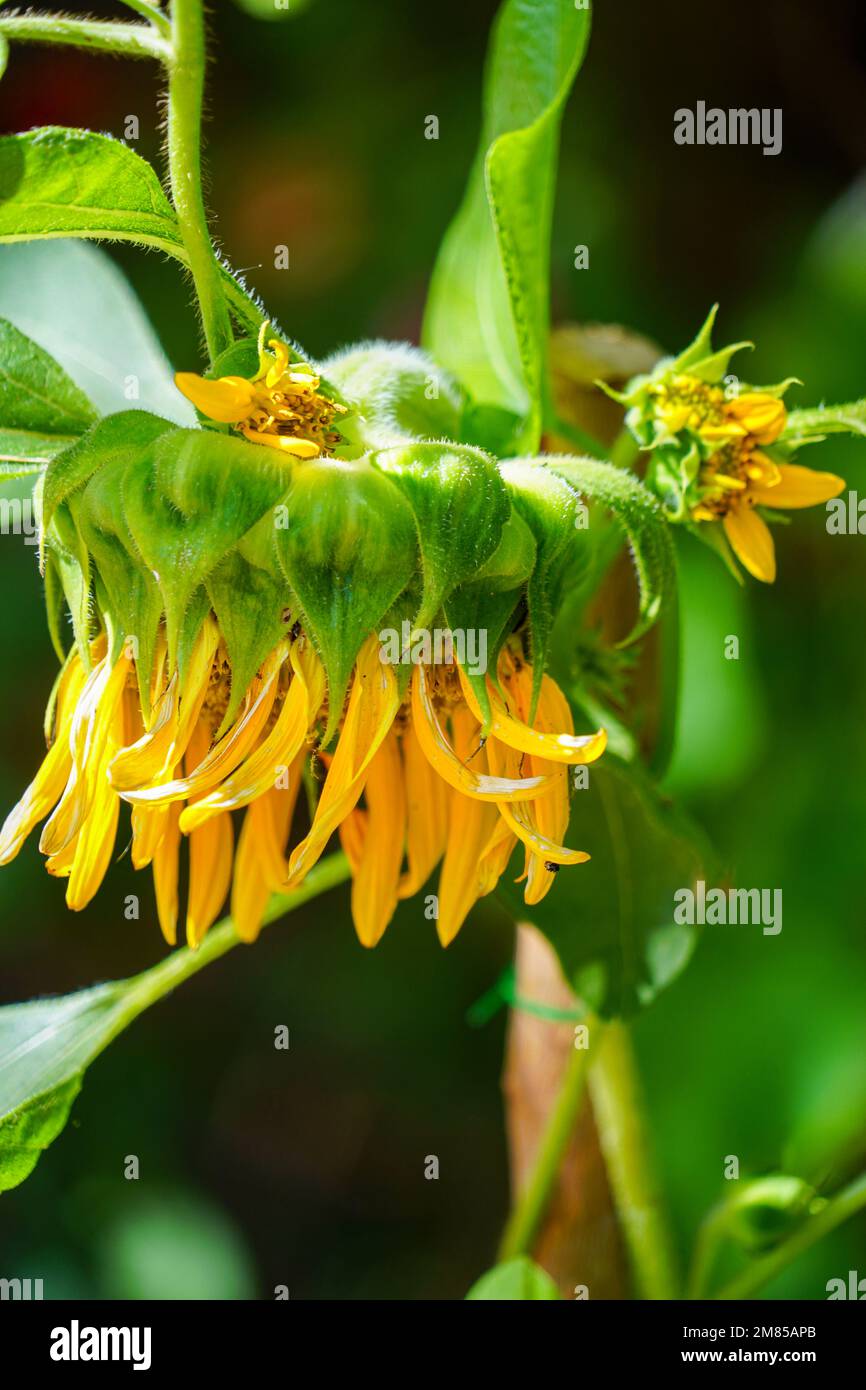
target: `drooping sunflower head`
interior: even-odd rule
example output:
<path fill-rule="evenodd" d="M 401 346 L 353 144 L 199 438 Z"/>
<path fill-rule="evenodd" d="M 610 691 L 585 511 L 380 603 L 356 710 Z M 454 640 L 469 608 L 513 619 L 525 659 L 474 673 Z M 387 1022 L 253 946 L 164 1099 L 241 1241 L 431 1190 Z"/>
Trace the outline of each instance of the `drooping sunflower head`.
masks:
<path fill-rule="evenodd" d="M 605 750 L 604 731 L 575 734 L 569 703 L 545 668 L 552 625 L 582 554 L 586 507 L 580 488 L 581 461 L 562 458 L 497 460 L 475 446 L 420 435 L 428 402 L 429 436 L 460 404 L 454 386 L 420 394 L 432 365 L 421 355 L 374 345 L 365 364 L 356 352 L 317 369 L 293 361 L 283 342 L 259 340 L 258 367 L 247 376 L 179 377 L 182 391 L 220 428 L 183 429 L 140 411 L 107 418 L 49 465 L 41 492 L 42 541 L 50 625 L 63 662 L 46 720 L 49 748 L 41 769 L 0 832 L 0 863 L 11 859 L 38 822 L 49 872 L 67 879 L 67 902 L 77 910 L 92 898 L 110 865 L 122 804 L 131 807 L 132 863 L 152 867 L 161 930 L 174 943 L 179 917 L 179 849 L 189 844 L 186 940 L 198 945 L 228 896 L 240 935 L 255 938 L 270 894 L 300 885 L 334 836 L 339 836 L 353 872 L 352 911 L 361 942 L 376 944 L 400 900 L 418 893 L 441 866 L 431 912 L 443 944 L 452 940 L 476 900 L 493 889 L 519 847 L 526 902 L 539 902 L 561 868 L 582 864 L 587 853 L 566 846 L 571 766 L 590 763 Z M 633 506 L 640 484 L 612 471 L 604 486 Z M 341 394 L 341 380 L 373 383 L 367 398 Z M 605 466 L 586 461 L 589 494 Z M 70 613 L 75 641 L 66 652 L 63 609 Z M 380 390 L 390 365 L 398 384 Z"/>
<path fill-rule="evenodd" d="M 730 370 L 733 356 L 750 343 L 738 343 L 713 352 L 711 337 L 716 311 L 714 307 L 694 342 L 677 357 L 662 359 L 650 374 L 635 378 L 622 393 L 608 392 L 627 407 L 626 424 L 643 450 L 648 451 L 647 483 L 659 497 L 670 520 L 697 529 L 706 522 L 712 525 L 713 542 L 729 560 L 731 551 L 754 577 L 768 582 L 776 578 L 775 548 L 762 510 L 800 508 L 826 501 L 843 489 L 843 479 L 790 464 L 793 448 L 785 442 L 787 412 L 783 397 L 795 378 L 771 386 L 751 387 Z"/>

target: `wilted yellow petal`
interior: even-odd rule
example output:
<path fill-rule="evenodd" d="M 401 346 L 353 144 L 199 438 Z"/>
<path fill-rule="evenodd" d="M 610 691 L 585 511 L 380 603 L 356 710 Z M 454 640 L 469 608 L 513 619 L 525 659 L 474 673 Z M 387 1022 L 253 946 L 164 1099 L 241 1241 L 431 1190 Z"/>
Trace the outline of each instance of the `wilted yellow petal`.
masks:
<path fill-rule="evenodd" d="M 229 775 L 247 756 L 258 740 L 269 717 L 275 699 L 280 665 L 285 658 L 285 648 L 281 645 L 268 659 L 252 683 L 238 717 L 230 729 L 185 777 L 122 792 L 123 797 L 132 804 L 157 805 L 203 795 Z M 190 740 L 189 747 L 201 746 L 197 738 Z M 191 766 L 187 756 L 186 767 Z M 196 730 L 202 728 L 200 720 Z"/>
<path fill-rule="evenodd" d="M 392 730 L 381 744 L 368 769 L 364 792 L 367 808 L 367 816 L 359 867 L 353 878 L 351 902 L 353 920 L 360 942 L 367 947 L 375 946 L 384 932 L 396 908 L 405 836 L 405 805 L 402 762 L 396 735 Z"/>
<path fill-rule="evenodd" d="M 509 713 L 499 693 L 488 678 L 487 686 L 491 704 L 492 720 L 489 725 L 490 733 L 514 749 L 555 762 L 571 764 L 584 764 L 594 761 L 603 753 L 607 743 L 606 731 L 602 730 L 590 735 L 576 736 L 565 732 L 545 733 L 521 721 Z M 470 682 L 461 668 L 460 679 L 466 701 L 475 716 L 480 720 L 482 716 Z M 545 675 L 542 682 L 552 680 Z"/>
<path fill-rule="evenodd" d="M 484 853 L 496 829 L 498 814 L 496 806 L 486 801 L 467 797 L 455 789 L 451 794 L 447 844 L 439 880 L 437 930 L 441 944 L 446 947 L 454 938 L 477 900 L 487 888 L 489 864 L 483 865 Z M 469 757 L 478 745 L 480 726 L 467 711 L 458 709 L 453 718 L 455 749 L 458 756 Z M 484 749 L 477 755 L 482 767 L 486 767 L 486 755 Z"/>
<path fill-rule="evenodd" d="M 314 653 L 292 650 L 294 674 L 273 727 L 260 746 L 218 788 L 186 808 L 181 815 L 181 831 L 186 834 L 219 811 L 240 809 L 276 785 L 277 779 L 286 772 L 305 742 L 308 732 L 321 704 L 324 691 L 324 678 L 321 666 Z"/>
<path fill-rule="evenodd" d="M 361 794 L 369 766 L 393 722 L 400 705 L 399 691 L 393 667 L 379 660 L 379 638 L 375 634 L 367 640 L 358 655 L 351 691 L 338 743 L 321 793 L 311 829 L 290 856 L 288 887 L 299 883 L 317 860 L 342 820 L 356 804 Z"/>
<path fill-rule="evenodd" d="M 84 672 L 77 657 L 73 657 L 61 678 L 58 696 L 55 726 L 55 737 L 35 777 L 17 804 L 9 813 L 0 832 L 0 866 L 13 859 L 36 824 L 49 813 L 63 792 L 71 769 L 72 759 L 69 742 L 75 704 L 84 686 Z"/>
<path fill-rule="evenodd" d="M 444 853 L 447 838 L 449 798 L 449 787 L 439 776 L 423 752 L 411 723 L 402 737 L 402 746 L 406 792 L 407 846 L 408 868 L 399 885 L 398 897 L 409 898 L 422 888 Z"/>
<path fill-rule="evenodd" d="M 164 808 L 165 822 L 164 832 L 153 854 L 152 869 L 159 924 L 165 940 L 172 946 L 176 945 L 178 910 L 178 887 L 181 835 L 179 827 L 180 806 L 176 804 Z M 148 814 L 163 815 L 163 807 Z"/>
<path fill-rule="evenodd" d="M 439 723 L 427 683 L 423 665 L 418 665 L 412 683 L 412 714 L 413 726 L 422 750 L 437 773 L 453 788 L 464 796 L 484 801 L 515 800 L 528 800 L 545 793 L 550 783 L 544 778 L 508 779 L 490 776 L 470 768 L 456 753 Z M 475 704 L 476 720 L 481 721 Z M 470 750 L 466 757 L 471 757 L 476 750 Z M 481 744 L 479 721 L 479 738 L 477 747 Z"/>

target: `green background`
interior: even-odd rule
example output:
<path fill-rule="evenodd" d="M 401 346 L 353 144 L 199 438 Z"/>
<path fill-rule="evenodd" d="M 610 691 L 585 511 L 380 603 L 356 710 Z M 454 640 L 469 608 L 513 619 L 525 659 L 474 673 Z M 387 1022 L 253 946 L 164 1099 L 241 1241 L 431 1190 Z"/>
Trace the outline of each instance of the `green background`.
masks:
<path fill-rule="evenodd" d="M 360 949 L 337 894 L 213 967 L 144 1017 L 88 1073 L 69 1128 L 23 1187 L 0 1200 L 0 1275 L 44 1278 L 47 1297 L 271 1297 L 275 1284 L 310 1298 L 457 1298 L 492 1260 L 508 1193 L 498 1081 L 505 1015 L 478 1029 L 465 1016 L 510 960 L 511 935 L 496 910 L 480 910 L 445 954 L 416 902 L 403 910 L 374 954 Z M 777 938 L 738 928 L 708 931 L 690 968 L 634 1030 L 677 1235 L 685 1247 L 700 1213 L 721 1193 L 724 1156 L 738 1154 L 743 1172 L 824 1170 L 831 1154 L 864 1157 L 863 903 L 866 896 L 864 536 L 826 536 L 820 508 L 778 533 L 779 582 L 740 591 L 694 542 L 681 546 L 687 672 L 681 736 L 670 780 L 745 886 L 782 887 L 785 927 Z M 675 350 L 692 336 L 712 300 L 721 299 L 719 342 L 749 336 L 759 345 L 746 371 L 757 381 L 802 377 L 793 404 L 852 399 L 866 393 L 866 236 L 864 19 L 855 0 L 760 6 L 735 0 L 703 19 L 674 0 L 600 0 L 587 59 L 566 114 L 552 259 L 555 320 L 623 322 Z M 440 238 L 458 202 L 477 136 L 481 65 L 493 4 L 311 1 L 286 17 L 259 21 L 222 0 L 211 16 L 215 61 L 209 69 L 209 196 L 220 241 L 288 330 L 316 355 L 363 337 L 417 338 L 426 282 Z M 3 1003 L 129 974 L 163 954 L 147 881 L 121 859 L 91 907 L 73 918 L 32 843 L 0 877 Z M 128 114 L 140 119 L 139 153 L 159 159 L 161 107 L 150 67 L 37 49 L 15 50 L 0 92 L 3 131 L 56 122 L 122 134 Z M 33 547 L 0 537 L 0 804 L 12 805 L 39 759 L 41 710 L 54 676 Z M 696 103 L 783 107 L 784 153 L 770 160 L 753 148 L 679 148 L 672 143 L 673 110 Z M 141 253 L 118 251 L 176 367 L 201 366 L 196 324 L 176 269 Z M 866 1266 L 862 1218 L 821 1244 L 767 1290 L 772 1296 L 822 1298 L 827 1280 Z M 803 460 L 841 473 L 866 497 L 864 446 L 832 441 Z M 142 921 L 124 919 L 124 896 L 141 894 Z M 724 637 L 740 636 L 740 661 L 723 660 Z M 573 270 L 575 244 L 590 247 L 590 270 Z M 291 270 L 272 268 L 276 245 L 289 246 Z M 439 1156 L 440 1181 L 424 1180 L 425 1155 Z M 123 1180 L 128 1154 L 140 1158 L 140 1182 Z M 290 1051 L 274 1051 L 274 1028 L 290 1028 Z M 424 140 L 427 115 L 439 116 L 439 141 Z"/>

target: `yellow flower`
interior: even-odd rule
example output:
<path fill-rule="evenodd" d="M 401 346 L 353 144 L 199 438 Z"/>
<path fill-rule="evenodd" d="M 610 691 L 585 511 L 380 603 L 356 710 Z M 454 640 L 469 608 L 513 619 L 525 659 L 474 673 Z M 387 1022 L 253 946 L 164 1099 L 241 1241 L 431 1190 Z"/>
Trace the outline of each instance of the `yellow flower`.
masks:
<path fill-rule="evenodd" d="M 189 840 L 188 944 L 198 946 L 230 891 L 233 919 L 243 940 L 256 939 L 270 892 L 290 890 L 301 883 L 337 832 L 353 869 L 352 912 L 360 942 L 373 947 L 381 937 L 400 900 L 416 894 L 441 860 L 437 927 L 442 944 L 451 942 L 477 899 L 494 889 L 518 841 L 525 846 L 526 902 L 539 902 L 560 866 L 584 863 L 588 855 L 562 846 L 569 809 L 568 764 L 587 764 L 604 752 L 605 733 L 575 737 L 568 705 L 552 678 L 544 675 L 535 715 L 530 719 L 533 679 L 518 639 L 512 638 L 499 659 L 498 686 L 486 681 L 491 705 L 486 737 L 482 736 L 482 713 L 470 682 L 456 663 L 415 666 L 406 691 L 394 666 L 382 662 L 378 639 L 371 635 L 358 655 L 333 754 L 318 753 L 317 742 L 328 716 L 324 670 L 307 637 L 296 626 L 260 667 L 227 731 L 220 732 L 229 699 L 231 674 L 225 642 L 212 615 L 199 631 L 184 677 L 168 670 L 166 639 L 160 639 L 151 683 L 152 709 L 143 719 L 134 662 L 126 651 L 112 662 L 103 636 L 91 645 L 89 673 L 75 647 L 61 674 L 53 716 L 54 738 L 37 776 L 0 830 L 0 864 L 13 858 L 36 823 L 48 816 L 40 841 L 50 873 L 68 877 L 67 904 L 79 910 L 96 894 L 112 856 L 121 800 L 132 806 L 132 862 L 137 869 L 152 866 L 160 928 L 174 945 L 179 911 L 179 849 L 184 836 Z M 289 850 L 298 793 L 309 764 L 327 768 L 311 826 Z M 232 813 L 246 810 L 235 851 Z"/>
<path fill-rule="evenodd" d="M 265 340 L 269 325 L 265 322 L 259 336 L 259 371 L 251 378 L 230 375 L 213 380 L 191 373 L 177 373 L 175 379 L 177 387 L 203 415 L 217 422 L 233 425 L 251 442 L 268 446 L 301 459 L 313 458 L 330 452 L 341 438 L 334 422 L 347 408 L 320 392 L 320 378 L 312 367 L 302 362 L 292 362 L 287 347 L 277 339 Z"/>
<path fill-rule="evenodd" d="M 783 401 L 776 395 L 753 390 L 727 400 L 723 390 L 696 377 L 680 374 L 668 382 L 660 382 L 651 388 L 655 416 L 664 426 L 668 434 L 675 435 L 688 427 L 709 443 L 751 437 L 755 443 L 768 445 L 775 441 L 785 427 L 786 411 Z"/>
<path fill-rule="evenodd" d="M 760 451 L 758 445 L 773 445 L 785 427 L 786 415 L 784 404 L 776 397 L 762 392 L 751 392 L 724 403 L 719 420 L 704 423 L 698 431 L 706 441 L 719 442 L 719 447 L 699 473 L 700 502 L 690 512 L 693 521 L 721 521 L 730 545 L 748 572 L 763 582 L 773 582 L 776 575 L 775 549 L 770 529 L 755 507 L 794 509 L 820 504 L 839 494 L 845 482 L 834 474 L 818 472 L 794 464 L 778 463 Z"/>

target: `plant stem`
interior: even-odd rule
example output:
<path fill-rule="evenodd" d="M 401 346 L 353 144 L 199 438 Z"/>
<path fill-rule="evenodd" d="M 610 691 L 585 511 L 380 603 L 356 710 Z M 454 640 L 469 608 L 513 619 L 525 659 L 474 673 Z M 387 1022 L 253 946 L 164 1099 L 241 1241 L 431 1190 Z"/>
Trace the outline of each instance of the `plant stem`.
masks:
<path fill-rule="evenodd" d="M 158 2 L 152 3 L 152 0 L 121 0 L 121 2 L 144 18 L 148 19 L 155 28 L 169 39 L 171 35 L 171 21 L 164 11 L 160 8 Z"/>
<path fill-rule="evenodd" d="M 168 117 L 168 155 L 172 196 L 195 285 L 208 351 L 212 361 L 232 343 L 231 322 L 223 291 L 222 271 L 210 240 L 203 198 L 201 172 L 201 124 L 205 61 L 203 16 L 201 0 L 172 0 L 173 43 L 169 67 Z"/>
<path fill-rule="evenodd" d="M 686 1299 L 697 1300 L 707 1296 L 706 1291 L 717 1254 L 726 1234 L 728 1209 L 724 1204 L 720 1204 L 709 1213 L 700 1226 L 696 1237 L 691 1267 L 687 1280 Z"/>
<path fill-rule="evenodd" d="M 866 1207 L 866 1174 L 862 1174 L 833 1198 L 817 1213 L 809 1218 L 784 1242 L 768 1254 L 754 1261 L 713 1296 L 717 1300 L 749 1299 L 810 1247 L 851 1216 Z"/>
<path fill-rule="evenodd" d="M 652 1300 L 678 1298 L 679 1286 L 672 1243 L 662 1205 L 661 1192 L 653 1168 L 640 1085 L 628 1028 L 621 1020 L 609 1022 L 589 1075 L 589 1084 L 600 1141 L 625 1242 L 629 1252 L 637 1298 Z"/>
<path fill-rule="evenodd" d="M 163 961 L 134 978 L 134 983 L 128 994 L 131 1016 L 135 1016 L 185 981 L 241 943 L 230 917 L 224 919 L 209 931 L 198 949 L 184 948 L 172 953 Z M 276 894 L 271 898 L 264 914 L 263 925 L 267 925 L 347 880 L 351 874 L 348 862 L 342 851 L 331 855 L 313 868 L 302 885 L 290 894 Z"/>
<path fill-rule="evenodd" d="M 0 18 L 0 35 L 10 40 L 75 46 L 83 49 L 133 58 L 155 58 L 167 63 L 171 51 L 167 40 L 150 24 L 143 24 L 72 18 L 60 15 L 13 15 Z"/>
<path fill-rule="evenodd" d="M 589 1063 L 589 1050 L 573 1048 L 563 1074 L 562 1083 L 540 1143 L 533 1170 L 528 1183 L 516 1202 L 506 1225 L 499 1251 L 499 1260 L 505 1260 L 530 1252 L 552 1196 L 563 1158 L 569 1143 L 583 1096 Z M 595 1037 L 600 1025 L 593 1022 L 589 1027 Z"/>

